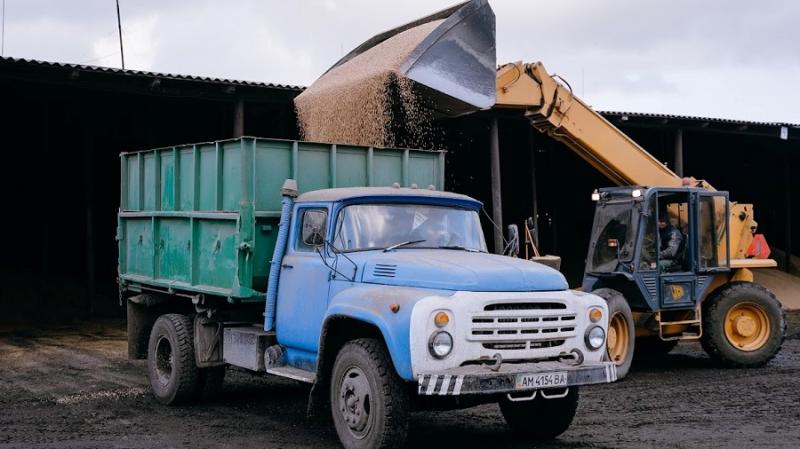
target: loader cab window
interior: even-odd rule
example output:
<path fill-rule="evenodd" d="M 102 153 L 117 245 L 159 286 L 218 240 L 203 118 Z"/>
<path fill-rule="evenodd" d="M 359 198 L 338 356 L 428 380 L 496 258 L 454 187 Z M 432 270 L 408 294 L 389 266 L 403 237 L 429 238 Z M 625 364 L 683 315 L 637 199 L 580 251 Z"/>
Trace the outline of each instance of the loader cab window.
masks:
<path fill-rule="evenodd" d="M 327 226 L 327 217 L 328 213 L 326 209 L 312 209 L 302 209 L 302 221 L 300 237 L 297 242 L 296 249 L 299 251 L 314 251 L 324 243 Z"/>
<path fill-rule="evenodd" d="M 658 195 L 655 214 L 655 229 L 649 227 L 648 232 L 654 232 L 656 241 L 657 267 L 660 272 L 684 272 L 689 270 L 690 266 L 687 259 L 687 254 L 689 222 L 688 193 L 664 193 Z"/>
<path fill-rule="evenodd" d="M 699 198 L 698 213 L 698 269 L 705 270 L 728 266 L 728 250 L 726 234 L 727 198 L 720 195 L 704 195 Z"/>

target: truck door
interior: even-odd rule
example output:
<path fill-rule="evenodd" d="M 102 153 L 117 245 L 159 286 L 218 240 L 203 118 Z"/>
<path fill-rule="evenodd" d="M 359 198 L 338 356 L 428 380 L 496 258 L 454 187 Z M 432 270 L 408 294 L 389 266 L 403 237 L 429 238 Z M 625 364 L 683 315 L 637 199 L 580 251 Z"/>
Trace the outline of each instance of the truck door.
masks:
<path fill-rule="evenodd" d="M 729 246 L 729 223 L 728 196 L 727 192 L 703 192 L 698 194 L 696 211 L 697 215 L 697 240 L 696 263 L 698 276 L 711 278 L 716 272 L 729 271 L 730 267 Z"/>
<path fill-rule="evenodd" d="M 315 364 L 323 318 L 328 304 L 330 271 L 326 266 L 318 251 L 325 252 L 322 246 L 327 234 L 329 209 L 323 206 L 307 206 L 303 205 L 295 210 L 287 249 L 282 262 L 278 291 L 276 323 L 276 335 L 279 343 L 286 348 L 285 358 L 288 364 L 302 369 L 312 369 Z"/>

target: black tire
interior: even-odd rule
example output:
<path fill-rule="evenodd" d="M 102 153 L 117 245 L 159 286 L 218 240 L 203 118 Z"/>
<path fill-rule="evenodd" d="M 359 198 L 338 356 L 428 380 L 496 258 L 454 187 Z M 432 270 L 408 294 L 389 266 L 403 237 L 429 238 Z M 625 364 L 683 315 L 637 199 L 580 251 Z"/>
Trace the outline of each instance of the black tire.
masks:
<path fill-rule="evenodd" d="M 198 369 L 198 387 L 196 393 L 196 399 L 203 402 L 208 402 L 216 400 L 220 397 L 224 382 L 226 371 L 226 365 Z"/>
<path fill-rule="evenodd" d="M 747 282 L 736 282 L 723 287 L 706 300 L 703 305 L 703 335 L 701 339 L 701 344 L 709 356 L 726 366 L 746 368 L 763 366 L 771 360 L 781 348 L 786 332 L 786 323 L 785 314 L 780 304 L 772 292 L 766 288 L 758 284 Z M 725 320 L 729 311 L 734 307 L 743 305 L 753 305 L 763 311 L 769 322 L 769 329 L 765 331 L 765 339 L 762 346 L 754 350 L 743 350 L 735 346 L 726 335 L 725 328 Z"/>
<path fill-rule="evenodd" d="M 672 340 L 666 341 L 662 340 L 658 337 L 638 337 L 635 342 L 636 350 L 634 356 L 635 359 L 654 359 L 665 356 L 677 346 L 678 342 L 677 340 Z"/>
<path fill-rule="evenodd" d="M 635 328 L 631 309 L 624 297 L 619 291 L 607 288 L 602 288 L 591 292 L 605 299 L 607 303 L 609 311 L 609 329 L 612 325 L 612 321 L 618 313 L 627 326 L 627 336 L 628 340 L 627 351 L 612 360 L 607 348 L 604 358 L 607 361 L 614 361 L 617 369 L 617 378 L 622 379 L 627 376 L 632 364 L 635 346 Z"/>
<path fill-rule="evenodd" d="M 149 341 L 148 352 L 148 374 L 152 393 L 159 402 L 168 405 L 175 405 L 189 403 L 196 397 L 198 391 L 199 377 L 199 371 L 196 365 L 193 343 L 192 321 L 190 317 L 178 314 L 167 314 L 158 318 L 153 326 Z"/>
<path fill-rule="evenodd" d="M 342 444 L 347 449 L 384 449 L 404 447 L 408 431 L 409 399 L 402 380 L 397 375 L 385 346 L 380 340 L 369 338 L 355 339 L 345 344 L 336 356 L 331 376 L 330 395 L 331 410 L 335 428 Z"/>
<path fill-rule="evenodd" d="M 568 393 L 565 397 L 556 399 L 547 399 L 541 396 L 541 390 L 532 401 L 514 402 L 504 397 L 499 403 L 501 412 L 507 423 L 517 437 L 534 440 L 549 440 L 557 437 L 567 430 L 570 426 L 576 413 L 579 396 L 579 387 L 570 387 Z"/>

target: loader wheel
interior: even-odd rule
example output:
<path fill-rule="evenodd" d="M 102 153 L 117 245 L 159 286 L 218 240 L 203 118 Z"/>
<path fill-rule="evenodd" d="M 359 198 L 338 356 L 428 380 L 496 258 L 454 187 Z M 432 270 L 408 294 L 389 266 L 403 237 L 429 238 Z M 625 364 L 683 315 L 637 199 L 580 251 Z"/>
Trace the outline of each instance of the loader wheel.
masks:
<path fill-rule="evenodd" d="M 704 349 L 711 357 L 725 365 L 733 367 L 757 367 L 765 365 L 779 351 L 785 337 L 786 329 L 785 315 L 773 293 L 761 285 L 748 282 L 736 282 L 724 287 L 706 300 L 703 306 L 703 335 L 701 342 Z"/>
<path fill-rule="evenodd" d="M 158 318 L 153 326 L 149 341 L 148 352 L 148 375 L 153 394 L 158 401 L 167 405 L 175 405 L 191 402 L 198 394 L 199 372 L 196 364 L 193 344 L 192 319 L 188 316 L 177 314 L 167 314 Z"/>
<path fill-rule="evenodd" d="M 555 438 L 567 430 L 570 426 L 576 413 L 579 395 L 579 387 L 569 387 L 568 392 L 565 397 L 548 399 L 542 396 L 540 390 L 533 400 L 519 402 L 511 401 L 505 396 L 499 403 L 501 412 L 507 423 L 518 437 L 535 440 L 547 440 Z"/>
<path fill-rule="evenodd" d="M 384 449 L 404 447 L 408 429 L 409 397 L 403 386 L 403 382 L 397 375 L 385 346 L 380 340 L 369 338 L 361 338 L 346 343 L 338 353 L 333 367 L 330 391 L 330 402 L 334 424 L 341 443 L 347 449 Z"/>
<path fill-rule="evenodd" d="M 609 319 L 605 360 L 614 362 L 617 368 L 617 378 L 622 380 L 628 373 L 632 364 L 635 342 L 635 334 L 634 323 L 631 310 L 623 295 L 618 291 L 606 288 L 602 288 L 591 292 L 605 299 L 608 305 Z"/>

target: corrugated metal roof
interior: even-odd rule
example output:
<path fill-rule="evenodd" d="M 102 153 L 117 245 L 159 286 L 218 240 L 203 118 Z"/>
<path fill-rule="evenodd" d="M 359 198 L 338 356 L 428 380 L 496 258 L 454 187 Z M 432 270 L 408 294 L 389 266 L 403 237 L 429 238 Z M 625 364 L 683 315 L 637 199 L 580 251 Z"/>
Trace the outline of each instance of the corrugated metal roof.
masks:
<path fill-rule="evenodd" d="M 167 79 L 171 79 L 183 81 L 191 81 L 240 86 L 298 91 L 302 91 L 304 87 L 293 85 L 238 80 L 198 76 L 155 72 L 116 68 L 79 64 L 44 61 L 32 59 L 8 57 L 1 57 L 0 61 L 35 66 L 49 67 L 70 69 L 102 73 L 106 73 Z"/>
<path fill-rule="evenodd" d="M 734 125 L 763 126 L 780 127 L 780 126 L 800 128 L 800 124 L 780 122 L 774 122 L 752 121 L 731 119 L 695 116 L 667 114 L 649 113 L 618 111 L 597 111 L 602 115 L 635 117 L 659 119 L 687 120 L 705 122 Z"/>

